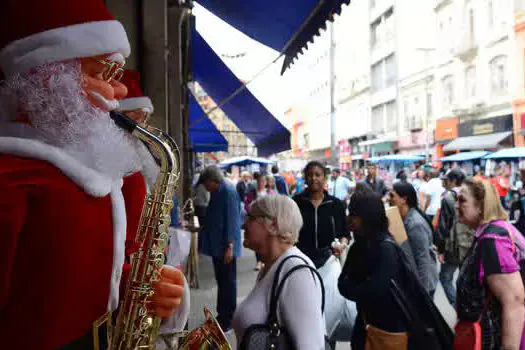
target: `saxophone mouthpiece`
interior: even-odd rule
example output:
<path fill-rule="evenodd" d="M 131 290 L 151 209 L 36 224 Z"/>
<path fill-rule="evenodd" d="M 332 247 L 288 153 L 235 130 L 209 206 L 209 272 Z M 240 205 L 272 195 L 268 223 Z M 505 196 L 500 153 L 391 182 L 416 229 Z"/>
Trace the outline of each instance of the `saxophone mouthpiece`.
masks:
<path fill-rule="evenodd" d="M 113 111 L 110 112 L 110 117 L 118 126 L 131 134 L 132 134 L 135 129 L 137 128 L 138 124 L 138 123 L 125 115 L 125 114 Z"/>

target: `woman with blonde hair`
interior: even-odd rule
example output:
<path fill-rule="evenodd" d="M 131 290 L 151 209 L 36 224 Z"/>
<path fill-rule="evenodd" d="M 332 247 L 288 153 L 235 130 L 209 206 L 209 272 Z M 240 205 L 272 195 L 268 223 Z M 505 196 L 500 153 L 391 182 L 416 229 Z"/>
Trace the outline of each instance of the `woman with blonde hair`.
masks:
<path fill-rule="evenodd" d="M 489 181 L 478 179 L 469 179 L 464 182 L 459 195 L 457 207 L 460 221 L 476 231 L 473 243 L 462 264 L 457 283 L 457 297 L 456 306 L 459 322 L 457 332 L 478 322 L 482 330 L 482 350 L 525 350 L 525 335 L 524 331 L 525 317 L 525 295 L 523 281 L 520 273 L 521 251 L 525 245 L 524 237 L 508 222 L 508 215 L 502 206 L 497 191 Z"/>
<path fill-rule="evenodd" d="M 299 209 L 293 200 L 283 195 L 269 195 L 257 199 L 251 206 L 245 222 L 244 246 L 255 251 L 259 254 L 264 265 L 257 278 L 254 288 L 237 308 L 233 321 L 233 327 L 235 331 L 238 343 L 242 348 L 243 339 L 250 326 L 263 324 L 267 322 L 270 307 L 269 302 L 276 269 L 282 268 L 278 274 L 279 282 L 293 267 L 306 264 L 315 269 L 313 262 L 295 246 L 303 221 Z M 325 328 L 322 311 L 322 289 L 320 280 L 312 272 L 305 268 L 296 271 L 289 275 L 280 294 L 277 305 L 277 316 L 279 324 L 286 330 L 296 349 L 309 350 L 320 350 L 325 348 L 324 336 Z"/>

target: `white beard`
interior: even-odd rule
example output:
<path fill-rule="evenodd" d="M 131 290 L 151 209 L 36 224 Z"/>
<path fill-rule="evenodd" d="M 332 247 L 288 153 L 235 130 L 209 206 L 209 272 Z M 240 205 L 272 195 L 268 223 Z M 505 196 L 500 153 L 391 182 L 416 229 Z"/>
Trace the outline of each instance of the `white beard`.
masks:
<path fill-rule="evenodd" d="M 85 165 L 103 174 L 113 180 L 120 180 L 122 177 L 141 170 L 151 183 L 154 179 L 158 170 L 153 159 L 142 143 L 118 127 L 111 119 L 108 113 L 92 105 L 82 88 L 82 81 L 80 63 L 74 60 L 47 64 L 40 67 L 36 71 L 29 74 L 12 76 L 5 81 L 0 88 L 0 136 L 10 136 L 35 139 L 60 148 Z M 14 122 L 19 111 L 26 115 L 30 125 L 24 123 Z"/>

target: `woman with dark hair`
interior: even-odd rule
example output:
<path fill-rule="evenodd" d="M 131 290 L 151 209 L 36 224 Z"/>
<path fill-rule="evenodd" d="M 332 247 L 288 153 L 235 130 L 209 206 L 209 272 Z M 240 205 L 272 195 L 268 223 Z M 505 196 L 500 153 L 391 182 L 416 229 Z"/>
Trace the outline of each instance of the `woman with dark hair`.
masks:
<path fill-rule="evenodd" d="M 340 248 L 332 249 L 332 244 L 337 238 L 341 242 L 347 244 L 349 237 L 349 233 L 346 221 L 346 206 L 342 201 L 333 196 L 329 195 L 325 189 L 326 184 L 327 170 L 320 162 L 312 161 L 307 164 L 304 170 L 304 174 L 308 186 L 305 191 L 293 197 L 301 212 L 304 223 L 300 232 L 299 237 L 298 248 L 308 256 L 313 261 L 317 268 L 322 267 L 331 256 L 333 254 L 339 255 L 341 252 Z"/>
<path fill-rule="evenodd" d="M 420 281 L 429 294 L 433 297 L 437 284 L 438 278 L 437 263 L 436 256 L 432 247 L 432 226 L 426 215 L 423 214 L 419 208 L 416 190 L 409 182 L 400 182 L 393 185 L 393 189 L 390 193 L 390 204 L 398 208 L 402 218 L 416 266 Z"/>
<path fill-rule="evenodd" d="M 341 265 L 335 257 L 341 255 L 349 241 L 349 233 L 346 218 L 346 204 L 334 196 L 329 195 L 325 189 L 327 173 L 326 168 L 321 163 L 313 161 L 306 165 L 304 172 L 308 186 L 305 191 L 293 197 L 299 208 L 303 220 L 303 224 L 299 234 L 297 246 L 301 251 L 313 261 L 323 280 L 327 295 L 337 295 L 337 279 L 341 271 Z M 343 307 L 338 301 L 344 302 L 343 298 L 338 299 L 333 297 L 328 299 L 325 308 L 325 318 L 327 334 L 332 344 L 337 339 L 332 339 L 334 330 L 338 324 Z"/>
<path fill-rule="evenodd" d="M 356 302 L 358 313 L 352 335 L 352 350 L 365 350 L 366 334 L 366 329 L 372 327 L 385 332 L 398 333 L 397 338 L 405 341 L 405 345 L 396 349 L 406 348 L 406 327 L 403 314 L 395 303 L 390 291 L 390 281 L 398 274 L 402 266 L 397 248 L 388 231 L 388 221 L 381 197 L 375 193 L 358 192 L 353 196 L 349 209 L 349 222 L 350 228 L 354 233 L 355 242 L 350 249 L 338 283 L 340 293 L 346 298 Z"/>

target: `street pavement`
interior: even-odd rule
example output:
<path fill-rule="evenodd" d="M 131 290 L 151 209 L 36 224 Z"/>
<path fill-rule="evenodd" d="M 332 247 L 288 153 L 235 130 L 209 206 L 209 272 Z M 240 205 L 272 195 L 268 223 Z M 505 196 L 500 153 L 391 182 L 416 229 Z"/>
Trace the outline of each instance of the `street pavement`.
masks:
<path fill-rule="evenodd" d="M 204 322 L 204 315 L 203 310 L 204 306 L 215 312 L 217 290 L 211 258 L 201 255 L 199 258 L 199 275 L 200 289 L 191 289 L 191 313 L 188 323 L 190 331 Z M 256 280 L 257 273 L 254 269 L 256 262 L 254 252 L 243 248 L 242 257 L 237 260 L 237 298 L 238 304 L 249 294 Z M 448 323 L 452 326 L 456 317 L 455 312 L 446 299 L 441 285 L 439 285 L 435 297 L 436 304 L 441 311 Z M 227 337 L 233 349 L 236 349 L 236 340 L 233 332 L 228 332 Z M 337 350 L 350 349 L 349 343 L 338 343 Z"/>

